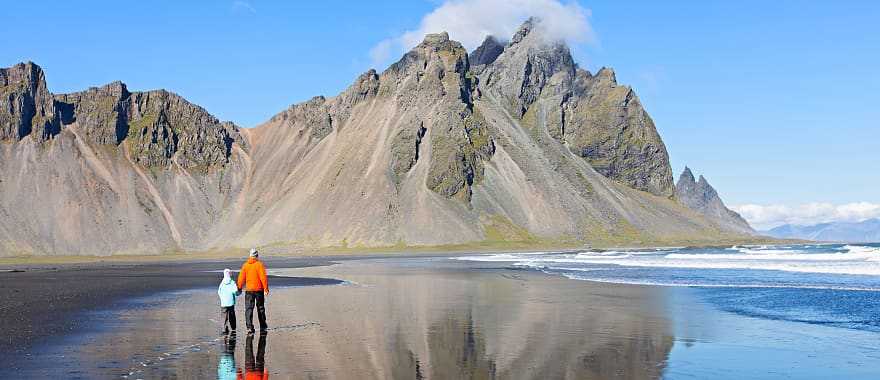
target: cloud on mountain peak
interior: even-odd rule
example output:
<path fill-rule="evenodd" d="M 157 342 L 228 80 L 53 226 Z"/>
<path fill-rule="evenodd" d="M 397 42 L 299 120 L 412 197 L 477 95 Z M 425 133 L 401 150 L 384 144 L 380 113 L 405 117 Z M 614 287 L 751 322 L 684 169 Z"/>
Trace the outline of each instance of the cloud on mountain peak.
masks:
<path fill-rule="evenodd" d="M 375 45 L 369 53 L 374 67 L 383 67 L 388 64 L 389 60 L 407 51 L 422 41 L 425 34 L 447 31 L 452 39 L 458 41 L 469 51 L 475 49 L 489 34 L 503 40 L 511 37 L 525 20 L 533 16 L 542 20 L 543 31 L 548 38 L 566 41 L 570 44 L 590 43 L 595 41 L 595 36 L 589 22 L 590 11 L 582 7 L 576 2 L 563 2 L 556 0 L 447 0 L 423 17 L 418 28 L 384 40 Z"/>

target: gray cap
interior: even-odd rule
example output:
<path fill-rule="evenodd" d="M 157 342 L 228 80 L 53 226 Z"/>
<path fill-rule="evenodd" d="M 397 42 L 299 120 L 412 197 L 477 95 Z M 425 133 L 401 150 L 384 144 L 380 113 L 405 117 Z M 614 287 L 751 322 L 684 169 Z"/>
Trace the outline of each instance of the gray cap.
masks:
<path fill-rule="evenodd" d="M 256 257 L 260 254 L 259 253 L 256 248 L 251 248 L 249 252 L 249 256 L 252 257 Z"/>

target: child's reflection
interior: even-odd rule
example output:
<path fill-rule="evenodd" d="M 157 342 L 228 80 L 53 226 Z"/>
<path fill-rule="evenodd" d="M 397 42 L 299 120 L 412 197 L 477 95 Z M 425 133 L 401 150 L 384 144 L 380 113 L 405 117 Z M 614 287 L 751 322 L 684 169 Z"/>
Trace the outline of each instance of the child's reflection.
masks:
<path fill-rule="evenodd" d="M 236 373 L 236 366 L 234 356 L 236 341 L 234 334 L 224 338 L 224 346 L 218 362 L 218 380 L 232 380 L 237 378 Z"/>

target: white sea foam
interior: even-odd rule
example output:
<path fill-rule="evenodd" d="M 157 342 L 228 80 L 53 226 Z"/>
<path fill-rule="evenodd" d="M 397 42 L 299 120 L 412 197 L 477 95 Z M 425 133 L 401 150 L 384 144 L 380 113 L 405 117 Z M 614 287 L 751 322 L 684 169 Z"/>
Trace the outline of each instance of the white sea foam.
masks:
<path fill-rule="evenodd" d="M 521 257 L 510 254 L 496 254 L 492 255 L 465 256 L 453 258 L 456 260 L 468 261 L 487 262 L 515 262 L 521 260 Z"/>
<path fill-rule="evenodd" d="M 665 268 L 706 269 L 734 269 L 757 270 L 770 270 L 805 273 L 844 274 L 855 275 L 867 275 L 880 276 L 880 261 L 866 261 L 842 263 L 835 263 L 821 262 L 822 264 L 799 262 L 779 262 L 756 260 L 758 261 L 730 260 L 703 261 L 687 260 L 667 260 L 660 260 L 625 261 L 625 260 L 607 261 L 603 263 L 623 266 Z"/>
<path fill-rule="evenodd" d="M 836 261 L 859 260 L 864 260 L 880 256 L 880 254 L 873 252 L 835 253 L 811 254 L 794 251 L 796 253 L 786 253 L 773 251 L 772 253 L 762 254 L 751 254 L 747 255 L 741 254 L 668 254 L 664 258 L 673 259 L 727 260 L 764 260 L 787 261 Z"/>
<path fill-rule="evenodd" d="M 794 249 L 786 249 L 781 247 L 777 248 L 770 248 L 766 246 L 762 246 L 761 248 L 752 248 L 740 247 L 736 250 L 745 254 L 760 254 L 783 253 L 803 253 L 806 251 Z"/>
<path fill-rule="evenodd" d="M 828 290 L 863 291 L 880 292 L 880 288 L 872 287 L 861 287 L 822 285 L 796 284 L 717 284 L 693 282 L 667 282 L 659 281 L 639 280 L 622 278 L 606 279 L 599 279 L 570 273 L 563 276 L 572 279 L 604 283 L 608 283 L 655 286 L 674 287 L 693 287 L 716 288 L 767 288 L 790 289 L 805 289 Z"/>
<path fill-rule="evenodd" d="M 838 248 L 831 248 L 815 253 L 805 250 L 803 246 L 793 246 L 787 250 L 779 246 L 765 246 L 736 247 L 741 253 L 710 253 L 703 251 L 689 254 L 687 250 L 671 251 L 586 251 L 578 253 L 529 255 L 515 254 L 499 254 L 488 256 L 461 257 L 460 260 L 513 262 L 517 265 L 551 269 L 578 270 L 576 264 L 584 265 L 583 270 L 591 270 L 591 267 L 609 265 L 624 267 L 653 268 L 767 270 L 804 273 L 880 276 L 880 247 L 849 245 Z"/>
<path fill-rule="evenodd" d="M 538 251 L 536 252 L 529 252 L 507 253 L 484 255 L 463 256 L 452 258 L 455 260 L 484 262 L 503 262 L 518 261 L 522 259 L 522 256 L 548 255 L 553 253 L 549 252 L 542 252 Z"/>
<path fill-rule="evenodd" d="M 865 246 L 853 245 L 846 245 L 841 248 L 846 249 L 852 253 L 872 253 L 876 255 L 880 256 L 880 247 Z"/>

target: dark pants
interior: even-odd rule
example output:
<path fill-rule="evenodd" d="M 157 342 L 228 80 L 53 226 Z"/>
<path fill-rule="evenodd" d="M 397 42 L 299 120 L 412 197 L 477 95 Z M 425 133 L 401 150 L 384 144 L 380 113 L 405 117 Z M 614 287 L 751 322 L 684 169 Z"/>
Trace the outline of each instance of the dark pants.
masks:
<path fill-rule="evenodd" d="M 266 321 L 265 302 L 265 297 L 262 291 L 253 292 L 248 290 L 245 294 L 246 322 L 247 327 L 249 331 L 253 331 L 254 329 L 252 318 L 254 306 L 256 306 L 261 330 L 266 330 L 268 326 Z"/>
<path fill-rule="evenodd" d="M 253 336 L 249 335 L 246 340 L 245 355 L 245 368 L 247 372 L 251 373 L 255 372 L 259 374 L 268 372 L 265 369 L 265 352 L 267 340 L 267 335 L 261 334 L 258 341 L 257 353 L 255 357 L 253 350 Z"/>
<path fill-rule="evenodd" d="M 223 322 L 223 326 L 221 332 L 225 334 L 231 330 L 234 333 L 236 330 L 236 319 L 234 306 L 227 307 L 220 307 L 220 317 Z"/>

